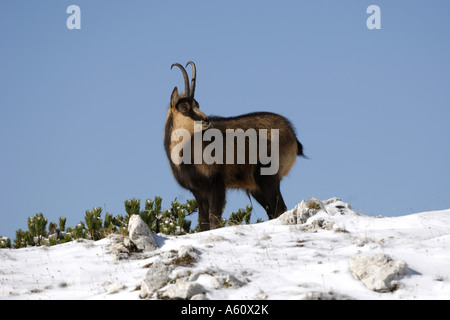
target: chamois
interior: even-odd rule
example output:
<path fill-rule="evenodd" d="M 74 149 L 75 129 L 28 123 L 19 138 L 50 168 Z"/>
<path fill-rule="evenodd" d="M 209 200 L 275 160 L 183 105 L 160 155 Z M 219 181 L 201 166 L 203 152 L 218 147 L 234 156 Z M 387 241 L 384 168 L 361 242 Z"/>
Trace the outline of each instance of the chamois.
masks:
<path fill-rule="evenodd" d="M 194 62 L 190 61 L 185 66 L 192 65 L 192 77 L 190 86 L 188 75 L 184 67 L 177 63 L 172 64 L 171 69 L 176 65 L 183 73 L 185 92 L 179 94 L 177 86 L 173 89 L 165 125 L 164 146 L 175 179 L 182 187 L 191 191 L 196 199 L 199 210 L 199 225 L 201 231 L 218 228 L 224 208 L 227 188 L 241 189 L 252 195 L 266 211 L 269 219 L 276 218 L 288 209 L 280 192 L 280 181 L 290 170 L 298 156 L 304 156 L 302 144 L 297 140 L 294 129 L 289 120 L 278 114 L 266 112 L 256 112 L 233 117 L 206 116 L 200 109 L 199 103 L 194 99 L 196 80 L 196 68 Z M 236 145 L 229 149 L 230 141 L 224 142 L 231 132 L 245 133 L 241 137 L 244 147 L 240 149 Z M 192 150 L 199 150 L 201 156 L 209 151 L 212 157 L 222 154 L 227 161 L 196 160 Z M 262 150 L 275 156 L 274 164 L 269 164 Z M 264 173 L 264 169 L 268 170 L 271 165 L 275 165 L 277 170 L 270 174 Z M 207 131 L 215 133 L 214 138 L 205 139 Z M 181 158 L 188 161 L 179 161 Z M 198 140 L 196 135 L 200 135 Z"/>

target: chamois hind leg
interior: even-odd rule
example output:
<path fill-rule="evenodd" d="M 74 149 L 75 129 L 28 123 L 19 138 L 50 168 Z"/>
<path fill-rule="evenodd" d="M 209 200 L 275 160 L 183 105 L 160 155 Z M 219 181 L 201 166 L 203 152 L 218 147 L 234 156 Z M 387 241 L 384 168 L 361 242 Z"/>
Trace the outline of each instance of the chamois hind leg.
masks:
<path fill-rule="evenodd" d="M 282 214 L 287 211 L 287 207 L 282 196 L 278 186 L 278 192 L 277 194 L 272 201 L 274 209 L 274 218 L 276 218 L 280 216 Z"/>
<path fill-rule="evenodd" d="M 280 191 L 280 182 L 277 176 L 268 175 L 266 176 L 260 176 L 256 177 L 257 189 L 251 192 L 252 196 L 257 200 L 266 211 L 269 219 L 273 219 L 278 217 L 287 210 L 285 203 Z"/>
<path fill-rule="evenodd" d="M 270 219 L 270 217 L 268 209 L 268 204 L 262 192 L 258 187 L 257 189 L 250 192 L 253 197 L 263 208 L 267 213 Z"/>

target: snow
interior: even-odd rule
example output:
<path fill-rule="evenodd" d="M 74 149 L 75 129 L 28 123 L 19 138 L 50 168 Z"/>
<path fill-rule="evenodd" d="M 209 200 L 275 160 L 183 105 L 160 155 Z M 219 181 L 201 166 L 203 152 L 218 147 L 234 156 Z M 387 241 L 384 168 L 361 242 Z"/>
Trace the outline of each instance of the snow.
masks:
<path fill-rule="evenodd" d="M 156 251 L 131 253 L 126 258 L 118 259 L 109 248 L 118 237 L 105 238 L 99 241 L 76 241 L 51 247 L 32 247 L 20 249 L 0 249 L 0 299 L 140 299 L 141 286 L 153 263 L 157 260 L 170 266 L 170 276 L 172 280 L 150 298 L 157 299 L 166 293 L 172 297 L 181 286 L 197 289 L 194 299 L 270 299 L 450 299 L 450 210 L 426 212 L 397 217 L 377 217 L 362 215 L 352 210 L 350 205 L 336 198 L 320 202 L 320 207 L 303 224 L 285 225 L 282 218 L 256 224 L 229 227 L 205 232 L 180 236 L 153 235 L 158 245 Z M 373 257 L 377 255 L 384 255 L 395 261 L 406 263 L 406 272 L 395 277 L 393 289 L 386 292 L 377 292 L 370 289 L 352 275 L 349 264 L 355 256 Z M 174 257 L 191 252 L 193 257 L 192 263 L 176 265 Z M 300 212 L 300 205 L 284 214 Z"/>

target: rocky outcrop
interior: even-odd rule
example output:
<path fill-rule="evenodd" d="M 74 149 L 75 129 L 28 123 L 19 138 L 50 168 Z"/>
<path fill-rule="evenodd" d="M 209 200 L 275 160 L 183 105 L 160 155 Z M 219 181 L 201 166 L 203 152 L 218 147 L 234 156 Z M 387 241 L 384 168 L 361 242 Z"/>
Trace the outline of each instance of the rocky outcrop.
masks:
<path fill-rule="evenodd" d="M 397 280 L 405 274 L 407 269 L 407 264 L 403 261 L 393 261 L 391 257 L 385 254 L 378 254 L 371 257 L 359 254 L 350 259 L 349 264 L 350 272 L 356 279 L 361 281 L 368 289 L 378 292 L 384 293 L 393 291 L 398 287 L 398 283 L 392 280 Z"/>
<path fill-rule="evenodd" d="M 148 226 L 142 219 L 139 215 L 132 215 L 129 220 L 128 227 L 129 234 L 129 238 L 134 244 L 138 250 L 147 251 L 152 251 L 158 248 L 157 244 L 152 235 Z"/>

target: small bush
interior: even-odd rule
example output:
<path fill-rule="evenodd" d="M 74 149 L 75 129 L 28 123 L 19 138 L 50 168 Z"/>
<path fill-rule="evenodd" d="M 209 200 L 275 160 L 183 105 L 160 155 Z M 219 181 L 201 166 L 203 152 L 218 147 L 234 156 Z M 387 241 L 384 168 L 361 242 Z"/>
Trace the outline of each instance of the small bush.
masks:
<path fill-rule="evenodd" d="M 59 225 L 60 231 L 64 232 L 65 230 L 65 225 L 67 220 L 68 219 L 64 217 L 60 217 L 59 220 Z"/>
<path fill-rule="evenodd" d="M 11 248 L 11 240 L 7 237 L 0 236 L 0 249 L 3 248 Z"/>
<path fill-rule="evenodd" d="M 307 205 L 308 209 L 320 210 L 321 209 L 321 205 L 314 199 L 311 198 L 308 202 Z"/>
<path fill-rule="evenodd" d="M 145 203 L 145 210 L 140 212 L 140 216 L 149 227 L 151 232 L 178 235 L 193 232 L 190 228 L 192 222 L 186 219 L 186 217 L 197 211 L 197 204 L 195 200 L 187 200 L 185 204 L 182 204 L 175 200 L 171 204 L 171 208 L 163 210 L 161 205 L 162 199 L 161 197 L 155 197 L 155 200 L 147 199 Z"/>
<path fill-rule="evenodd" d="M 53 234 L 48 237 L 48 244 L 46 245 L 51 246 L 53 246 L 58 244 L 58 241 L 59 239 L 57 234 Z"/>
<path fill-rule="evenodd" d="M 37 246 L 40 246 L 43 238 L 46 236 L 46 231 L 45 231 L 48 220 L 44 217 L 42 213 L 38 213 L 40 214 L 37 214 L 33 217 L 29 217 L 27 222 L 29 231 L 28 231 L 33 238 L 33 239 Z"/>
<path fill-rule="evenodd" d="M 81 222 L 75 226 L 76 227 L 71 230 L 71 235 L 74 240 L 78 239 L 82 239 L 86 238 L 86 229 L 83 222 Z"/>
<path fill-rule="evenodd" d="M 165 209 L 162 214 L 160 221 L 160 232 L 165 234 L 169 234 L 178 235 L 188 233 L 190 232 L 191 221 L 185 219 L 187 215 L 193 213 L 191 212 L 189 213 L 187 209 L 188 205 L 184 204 L 184 205 L 174 200 L 171 204 L 171 209 Z"/>
<path fill-rule="evenodd" d="M 125 210 L 127 213 L 127 218 L 128 216 L 127 223 L 128 221 L 130 216 L 135 214 L 139 214 L 140 212 L 140 199 L 138 199 L 132 198 L 134 199 L 127 200 L 124 202 L 125 206 Z"/>
<path fill-rule="evenodd" d="M 85 213 L 85 220 L 87 228 L 87 232 L 88 232 L 92 240 L 100 240 L 101 236 L 102 220 L 100 216 L 102 211 L 102 208 L 98 207 L 94 207 L 91 211 L 87 210 Z"/>
<path fill-rule="evenodd" d="M 161 205 L 162 199 L 161 197 L 155 197 L 155 199 L 154 200 L 148 199 L 145 201 L 145 210 L 140 211 L 140 215 L 143 220 L 149 227 L 151 232 L 158 233 L 160 232 L 160 228 L 159 226 L 160 220 L 162 216 L 162 209 Z"/>
<path fill-rule="evenodd" d="M 20 229 L 16 231 L 16 237 L 14 241 L 14 247 L 15 249 L 27 247 L 29 245 L 34 245 L 33 237 L 32 237 L 30 233 L 21 229 Z"/>
<path fill-rule="evenodd" d="M 115 233 L 117 230 L 117 228 L 115 224 L 114 223 L 114 216 L 111 214 L 107 212 L 106 212 L 104 220 L 103 228 L 104 228 L 106 233 L 110 234 L 111 233 Z"/>
<path fill-rule="evenodd" d="M 241 225 L 244 221 L 246 224 L 250 224 L 251 213 L 252 213 L 253 208 L 251 205 L 247 205 L 245 210 L 239 209 L 236 213 L 234 212 L 231 213 L 228 223 L 228 225 L 232 226 L 233 225 Z"/>

